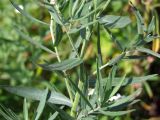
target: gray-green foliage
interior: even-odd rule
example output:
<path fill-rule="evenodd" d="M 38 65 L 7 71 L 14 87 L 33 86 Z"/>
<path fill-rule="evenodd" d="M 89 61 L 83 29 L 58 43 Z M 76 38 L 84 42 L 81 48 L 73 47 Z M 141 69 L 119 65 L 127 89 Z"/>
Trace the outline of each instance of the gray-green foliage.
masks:
<path fill-rule="evenodd" d="M 24 103 L 24 118 L 27 120 L 28 115 L 28 111 L 26 99 L 38 100 L 40 102 L 35 114 L 36 115 L 35 119 L 38 120 L 43 112 L 44 106 L 48 104 L 55 112 L 52 116 L 48 116 L 48 120 L 55 119 L 58 117 L 64 120 L 96 120 L 100 116 L 111 116 L 111 117 L 123 115 L 131 112 L 135 110 L 124 110 L 124 108 L 139 101 L 134 99 L 140 94 L 141 90 L 140 88 L 129 96 L 125 96 L 115 101 L 110 101 L 110 98 L 112 98 L 120 88 L 121 86 L 128 85 L 134 83 L 138 83 L 152 78 L 157 75 L 151 75 L 139 77 L 126 77 L 126 75 L 119 77 L 115 77 L 118 70 L 117 65 L 120 61 L 130 59 L 138 59 L 142 56 L 133 57 L 131 53 L 136 50 L 142 52 L 152 55 L 159 58 L 159 54 L 152 51 L 143 47 L 147 43 L 151 41 L 154 36 L 148 35 L 154 31 L 154 16 L 147 30 L 144 26 L 143 19 L 138 10 L 132 5 L 133 10 L 137 19 L 138 35 L 138 40 L 130 46 L 125 48 L 123 46 L 119 41 L 115 40 L 112 34 L 111 29 L 120 29 L 126 26 L 132 22 L 128 16 L 124 16 L 106 15 L 102 14 L 105 9 L 106 11 L 108 4 L 112 1 L 110 0 L 105 1 L 101 0 L 57 0 L 55 4 L 51 4 L 46 0 L 44 2 L 40 3 L 46 6 L 51 16 L 51 21 L 50 28 L 52 37 L 54 52 L 44 46 L 36 42 L 31 38 L 25 35 L 21 30 L 17 30 L 20 36 L 27 40 L 38 47 L 48 52 L 57 56 L 58 63 L 37 64 L 43 68 L 43 69 L 55 72 L 60 73 L 64 79 L 69 96 L 69 98 L 56 91 L 33 89 L 35 88 L 18 87 L 4 86 L 0 86 L 2 88 L 10 92 L 25 98 Z M 100 34 L 97 35 L 97 48 L 98 53 L 97 58 L 97 65 L 96 70 L 93 74 L 97 77 L 92 81 L 87 71 L 85 65 L 85 61 L 83 59 L 85 51 L 87 46 L 90 41 L 90 38 L 96 27 L 97 33 L 100 32 L 100 28 L 104 28 L 114 42 L 120 50 L 121 54 L 117 57 L 115 57 L 109 61 L 107 63 L 103 64 L 101 52 L 100 39 Z M 60 44 L 63 36 L 67 36 L 69 41 L 71 45 L 64 48 L 64 50 L 71 46 L 72 50 L 69 58 L 65 60 L 61 60 L 57 48 Z M 32 20 L 33 22 L 37 22 L 43 25 L 50 25 L 34 18 L 23 10 L 19 8 L 17 4 L 12 0 L 10 0 L 12 5 L 23 15 L 28 19 Z M 75 82 L 68 71 L 71 69 L 75 69 L 79 71 L 78 76 L 78 86 Z M 1 105 L 0 114 L 2 115 L 7 119 L 14 119 L 12 118 L 17 116 L 10 116 L 11 112 L 3 111 Z M 104 73 L 103 71 L 107 66 L 111 67 L 108 77 L 104 78 Z M 94 93 L 88 96 L 90 86 L 94 88 Z M 63 111 L 64 106 L 71 110 L 70 114 L 64 110 Z M 77 41 L 72 39 L 74 35 L 78 36 Z M 64 11 L 67 14 L 68 15 L 64 15 Z"/>

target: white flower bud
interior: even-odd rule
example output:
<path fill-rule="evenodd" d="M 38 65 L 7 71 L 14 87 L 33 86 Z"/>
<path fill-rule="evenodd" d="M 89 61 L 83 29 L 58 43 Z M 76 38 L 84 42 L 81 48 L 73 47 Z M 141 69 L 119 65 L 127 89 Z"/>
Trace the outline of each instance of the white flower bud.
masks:
<path fill-rule="evenodd" d="M 118 93 L 118 94 L 110 98 L 109 101 L 114 101 L 119 99 L 123 97 Z"/>

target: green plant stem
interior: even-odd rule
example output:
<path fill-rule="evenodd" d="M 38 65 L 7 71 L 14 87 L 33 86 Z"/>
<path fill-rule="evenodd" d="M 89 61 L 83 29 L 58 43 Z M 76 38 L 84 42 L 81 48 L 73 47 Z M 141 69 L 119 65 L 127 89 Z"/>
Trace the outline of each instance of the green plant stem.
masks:
<path fill-rule="evenodd" d="M 71 101 L 72 104 L 73 102 L 73 95 L 72 94 L 70 85 L 67 78 L 65 78 L 65 82 L 68 93 Z"/>
<path fill-rule="evenodd" d="M 62 26 L 65 29 L 65 32 L 66 32 L 67 36 L 69 38 L 70 43 L 74 51 L 76 52 L 77 57 L 81 57 L 79 56 L 78 52 L 75 46 L 75 47 L 71 37 L 69 34 L 66 27 L 64 24 Z M 56 7 L 57 9 L 56 9 L 60 15 L 61 14 L 60 10 L 58 9 L 58 7 Z M 70 16 L 72 21 L 72 14 Z M 69 11 L 71 13 L 71 9 Z M 72 27 L 70 26 L 69 28 Z M 60 16 L 59 16 L 62 19 Z M 72 1 L 73 2 L 73 1 Z M 73 4 L 73 3 L 72 4 Z"/>
<path fill-rule="evenodd" d="M 80 95 L 77 91 L 75 97 L 71 110 L 71 116 L 74 117 L 76 116 L 76 112 L 78 104 L 80 100 Z M 81 91 L 82 90 L 83 84 L 84 83 L 80 80 L 79 79 L 78 87 Z"/>
<path fill-rule="evenodd" d="M 82 58 L 83 57 L 86 45 L 86 40 L 84 40 L 82 45 L 80 57 Z"/>
<path fill-rule="evenodd" d="M 74 45 L 74 44 L 71 37 L 67 31 L 66 27 L 64 26 L 63 26 L 65 29 L 67 35 L 69 39 L 71 45 L 73 49 L 76 53 L 77 57 L 80 58 L 79 54 L 75 46 Z"/>
<path fill-rule="evenodd" d="M 67 79 L 65 77 L 65 82 L 68 93 L 71 101 L 73 104 L 73 98 L 71 90 L 71 88 Z M 55 42 L 55 38 L 53 32 L 53 20 L 51 16 L 50 30 L 53 44 L 53 46 Z M 56 55 L 58 62 L 62 62 L 61 61 L 57 47 L 54 47 L 56 54 Z M 66 72 L 64 71 L 63 72 L 66 76 Z"/>

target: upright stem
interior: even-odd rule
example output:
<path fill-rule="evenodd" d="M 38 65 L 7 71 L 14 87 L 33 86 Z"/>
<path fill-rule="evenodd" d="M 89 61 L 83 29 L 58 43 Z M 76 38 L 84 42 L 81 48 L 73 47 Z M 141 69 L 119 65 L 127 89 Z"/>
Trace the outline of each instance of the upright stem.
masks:
<path fill-rule="evenodd" d="M 63 26 L 65 29 L 67 35 L 69 39 L 71 45 L 73 49 L 76 53 L 77 57 L 80 58 L 79 54 L 75 46 L 74 45 L 74 44 L 71 37 L 67 31 L 66 27 L 64 26 Z"/>
<path fill-rule="evenodd" d="M 71 90 L 71 88 L 67 79 L 68 78 L 65 78 L 65 82 L 68 93 L 71 101 L 73 104 L 73 98 Z M 53 44 L 53 46 L 55 42 L 55 38 L 53 32 L 53 20 L 51 16 L 50 30 Z M 58 51 L 57 47 L 54 47 L 56 54 L 56 55 L 58 62 L 62 62 L 61 61 Z M 64 71 L 63 72 L 66 76 L 66 72 Z"/>
<path fill-rule="evenodd" d="M 80 100 L 80 95 L 77 91 L 75 97 L 71 110 L 71 116 L 74 117 L 76 116 L 76 112 L 78 104 Z M 78 87 L 81 91 L 82 90 L 83 84 L 84 83 L 80 80 L 79 79 Z"/>
<path fill-rule="evenodd" d="M 82 45 L 80 57 L 82 58 L 83 57 L 86 45 L 86 40 L 84 40 Z"/>

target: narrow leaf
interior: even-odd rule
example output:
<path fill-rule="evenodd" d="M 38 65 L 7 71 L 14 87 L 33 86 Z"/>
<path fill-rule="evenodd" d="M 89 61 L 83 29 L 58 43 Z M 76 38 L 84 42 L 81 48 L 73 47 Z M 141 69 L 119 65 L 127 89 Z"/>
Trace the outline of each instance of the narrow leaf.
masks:
<path fill-rule="evenodd" d="M 129 17 L 125 16 L 118 16 L 110 15 L 106 15 L 106 16 L 99 18 L 99 23 L 102 24 L 106 27 L 111 28 L 122 28 L 126 26 L 131 23 L 131 21 Z"/>
<path fill-rule="evenodd" d="M 54 46 L 58 46 L 60 42 L 62 39 L 63 34 L 62 27 L 58 24 L 56 24 L 56 26 L 55 30 L 56 28 L 55 32 L 56 30 L 55 35 L 55 42 Z"/>
<path fill-rule="evenodd" d="M 132 60 L 139 59 L 137 60 L 141 59 L 145 59 L 149 56 L 146 55 L 144 56 L 132 55 L 130 56 L 126 56 L 122 59 Z"/>
<path fill-rule="evenodd" d="M 131 5 L 133 9 L 133 11 L 136 17 L 137 21 L 138 34 L 143 34 L 146 30 L 145 26 L 144 25 L 144 21 L 140 13 L 135 6 L 131 3 Z"/>
<path fill-rule="evenodd" d="M 1 85 L 0 88 L 2 88 L 7 91 L 11 93 L 15 94 L 19 96 L 24 97 L 28 99 L 36 100 L 40 101 L 42 97 L 43 96 L 45 91 L 44 90 L 34 89 L 36 88 L 22 87 L 14 87 Z M 71 103 L 69 99 L 65 96 L 57 92 L 53 91 L 51 91 L 50 94 L 49 99 L 48 97 L 47 102 L 51 103 L 58 104 L 66 105 L 70 107 L 71 105 Z"/>
<path fill-rule="evenodd" d="M 100 109 L 99 108 L 99 113 L 100 113 L 107 116 L 119 116 L 127 114 L 136 110 L 132 109 L 134 110 L 121 111 L 113 111 L 115 112 L 111 111 L 104 111 Z"/>
<path fill-rule="evenodd" d="M 36 115 L 35 120 L 38 120 L 40 117 L 42 113 L 45 106 L 45 105 L 47 98 L 48 93 L 48 89 L 47 88 L 44 92 L 44 93 L 40 99 L 40 102 L 36 111 Z"/>
<path fill-rule="evenodd" d="M 42 64 L 40 65 L 43 69 L 51 71 L 57 70 L 58 71 L 68 70 L 73 68 L 77 66 L 83 62 L 83 60 L 81 59 L 76 58 L 72 58 L 72 59 L 65 60 L 59 63 L 51 64 Z"/>
<path fill-rule="evenodd" d="M 113 66 L 109 74 L 107 81 L 104 82 L 104 86 L 105 92 L 104 102 L 106 102 L 106 101 L 109 97 L 112 91 L 112 81 L 114 80 L 117 69 L 117 66 Z"/>
<path fill-rule="evenodd" d="M 58 13 L 55 8 L 52 7 L 52 9 L 49 9 L 51 15 L 55 22 L 61 25 L 63 25 L 63 23 Z"/>
<path fill-rule="evenodd" d="M 97 45 L 98 57 L 100 62 L 100 66 L 102 66 L 103 63 L 102 58 L 101 46 L 101 42 L 100 31 L 100 24 L 98 22 L 97 29 Z"/>
<path fill-rule="evenodd" d="M 153 78 L 157 77 L 157 74 L 154 74 L 145 76 L 137 77 L 126 77 L 122 85 L 123 86 L 124 86 L 137 83 L 141 83 L 148 80 L 152 80 Z M 118 85 L 120 80 L 122 79 L 118 77 L 115 77 L 112 82 L 112 86 L 117 86 Z M 93 79 L 91 79 L 90 77 L 89 82 L 90 87 L 94 87 L 95 85 L 95 81 L 97 80 Z M 103 78 L 103 83 L 106 83 L 107 79 L 108 81 L 108 76 L 107 78 Z"/>
<path fill-rule="evenodd" d="M 112 66 L 116 64 L 125 57 L 125 53 L 124 53 L 120 54 L 120 55 L 115 57 L 115 58 L 112 59 L 108 62 L 102 66 L 100 67 L 100 71 L 101 70 L 108 66 Z"/>
<path fill-rule="evenodd" d="M 146 53 L 154 56 L 160 58 L 160 54 L 157 53 L 149 49 L 143 47 L 140 47 L 136 48 L 138 51 Z"/>
<path fill-rule="evenodd" d="M 52 104 L 49 103 L 48 105 L 53 109 L 58 112 L 63 119 L 64 120 L 76 120 L 74 118 L 67 114 L 68 113 L 63 110 L 57 107 L 56 105 Z"/>
<path fill-rule="evenodd" d="M 63 25 L 63 21 L 59 12 L 60 12 L 58 9 L 58 7 L 56 7 L 48 2 L 49 1 L 41 2 L 44 4 L 42 5 L 46 5 L 45 6 L 48 10 L 52 18 L 52 20 L 53 20 L 57 23 L 61 25 Z"/>
<path fill-rule="evenodd" d="M 48 120 L 55 120 L 59 113 L 57 112 L 56 112 L 51 116 L 50 116 Z M 62 109 L 65 107 L 63 106 L 61 107 L 59 108 Z"/>
<path fill-rule="evenodd" d="M 144 81 L 152 79 L 158 75 L 156 74 L 151 74 L 153 75 L 149 75 L 140 77 L 131 77 L 125 78 L 125 79 L 122 85 L 123 86 L 130 85 L 128 84 L 140 83 Z M 117 86 L 118 85 L 120 80 L 122 79 L 120 78 L 116 78 L 118 77 L 114 78 L 114 80 L 112 82 L 112 86 Z M 104 78 L 103 80 L 105 81 L 107 79 Z"/>
<path fill-rule="evenodd" d="M 12 1 L 14 0 L 10 0 L 11 4 L 23 15 L 31 20 L 45 25 L 50 25 L 46 23 L 35 18 L 30 15 L 23 10 L 16 4 Z"/>
<path fill-rule="evenodd" d="M 125 77 L 127 75 L 123 75 L 125 76 L 120 80 L 118 85 L 114 87 L 114 88 L 111 94 L 110 93 L 110 98 L 116 94 L 122 85 L 123 81 L 124 83 Z M 114 78 L 113 77 L 113 79 L 114 79 Z"/>
<path fill-rule="evenodd" d="M 78 7 L 79 1 L 80 0 L 76 0 L 73 5 L 72 8 L 72 16 L 74 16 L 77 8 L 80 8 Z"/>
<path fill-rule="evenodd" d="M 83 94 L 76 84 L 68 77 L 69 82 L 72 84 L 72 85 L 80 95 L 82 98 L 91 109 L 93 109 L 93 108 L 87 97 Z"/>
<path fill-rule="evenodd" d="M 148 27 L 148 31 L 146 31 L 150 34 L 152 32 L 154 32 L 155 26 L 155 17 L 153 16 L 151 21 Z"/>
<path fill-rule="evenodd" d="M 130 95 L 126 97 L 122 97 L 122 98 L 117 100 L 112 104 L 106 107 L 109 109 L 114 107 L 119 106 L 122 104 L 132 101 L 141 93 L 142 89 L 139 89 L 135 91 L 135 92 Z"/>

